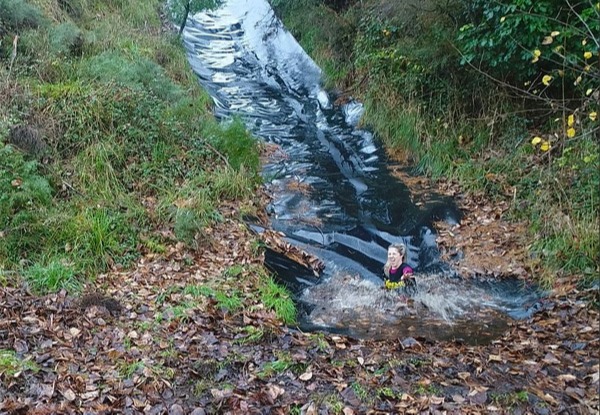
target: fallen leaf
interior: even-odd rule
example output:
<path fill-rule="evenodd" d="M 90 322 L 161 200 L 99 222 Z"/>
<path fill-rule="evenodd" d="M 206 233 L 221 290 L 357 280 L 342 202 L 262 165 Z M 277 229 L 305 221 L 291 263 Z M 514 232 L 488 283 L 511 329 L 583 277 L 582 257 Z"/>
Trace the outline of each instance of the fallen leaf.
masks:
<path fill-rule="evenodd" d="M 307 381 L 311 379 L 312 379 L 313 375 L 312 372 L 308 371 L 299 376 L 299 379 L 303 381 Z"/>
<path fill-rule="evenodd" d="M 73 401 L 76 399 L 76 395 L 74 391 L 72 389 L 68 389 L 60 393 L 69 401 Z"/>

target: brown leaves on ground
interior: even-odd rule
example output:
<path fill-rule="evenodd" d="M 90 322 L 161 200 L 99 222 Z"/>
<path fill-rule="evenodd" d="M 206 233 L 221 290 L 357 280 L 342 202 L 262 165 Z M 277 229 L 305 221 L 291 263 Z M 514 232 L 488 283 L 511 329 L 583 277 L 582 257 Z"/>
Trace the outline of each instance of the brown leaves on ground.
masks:
<path fill-rule="evenodd" d="M 426 203 L 434 193 L 452 196 L 463 214 L 460 224 L 452 224 L 440 221 L 435 223 L 438 244 L 442 259 L 451 265 L 462 277 L 481 276 L 490 276 L 499 277 L 514 276 L 522 278 L 531 277 L 535 267 L 527 252 L 527 241 L 525 237 L 527 230 L 526 224 L 506 221 L 505 217 L 510 207 L 509 202 L 505 201 L 490 202 L 483 194 L 463 194 L 456 183 L 444 181 L 435 184 L 423 177 L 412 176 L 400 169 L 395 169 L 393 173 L 403 181 L 410 189 L 417 205 Z"/>
<path fill-rule="evenodd" d="M 74 299 L 62 293 L 38 297 L 23 288 L 0 287 L 0 349 L 12 351 L 22 366 L 15 374 L 4 370 L 7 363 L 0 359 L 0 414 L 287 414 L 291 413 L 314 414 L 487 414 L 491 413 L 572 414 L 598 413 L 599 407 L 599 340 L 598 311 L 579 299 L 575 290 L 549 298 L 543 310 L 530 319 L 513 323 L 503 337 L 486 346 L 469 346 L 453 342 L 429 342 L 415 333 L 412 337 L 390 341 L 355 340 L 341 336 L 303 333 L 284 328 L 257 298 L 259 272 L 252 271 L 261 264 L 252 249 L 255 236 L 234 220 L 229 219 L 207 231 L 211 241 L 202 251 L 191 251 L 180 245 L 168 246 L 165 254 L 148 253 L 130 270 L 99 275 L 83 296 Z M 201 286 L 243 299 L 242 307 L 229 309 L 213 294 L 202 294 Z M 227 272 L 234 267 L 241 272 Z"/>

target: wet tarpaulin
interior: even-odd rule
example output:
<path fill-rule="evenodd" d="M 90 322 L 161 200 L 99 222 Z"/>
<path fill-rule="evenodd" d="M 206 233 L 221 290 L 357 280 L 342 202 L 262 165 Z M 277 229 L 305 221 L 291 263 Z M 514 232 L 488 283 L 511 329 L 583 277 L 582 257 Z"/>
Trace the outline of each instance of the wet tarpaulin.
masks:
<path fill-rule="evenodd" d="M 326 265 L 321 280 L 325 282 L 336 276 L 350 275 L 381 287 L 381 269 L 386 259 L 387 248 L 391 243 L 402 242 L 407 246 L 406 260 L 418 273 L 452 278 L 456 275 L 439 257 L 432 221 L 460 222 L 460 213 L 450 198 L 430 194 L 426 201 L 413 202 L 409 189 L 390 174 L 386 157 L 376 137 L 368 131 L 357 127 L 363 109 L 361 104 L 352 100 L 338 106 L 321 86 L 321 71 L 278 20 L 267 2 L 260 0 L 228 0 L 215 10 L 197 14 L 187 25 L 184 38 L 190 62 L 201 83 L 213 98 L 216 116 L 224 120 L 238 116 L 256 136 L 277 148 L 280 156 L 271 158 L 263 167 L 263 178 L 274 199 L 269 209 L 272 228 L 283 233 L 288 242 L 319 258 Z M 310 291 L 297 289 L 313 285 L 303 272 L 288 264 L 282 258 L 268 253 L 267 262 L 273 269 L 288 266 L 285 272 L 278 272 L 304 303 L 310 303 Z M 467 282 L 455 294 L 477 298 Z M 524 295 L 514 296 L 516 308 Z M 440 303 L 440 311 L 448 307 Z"/>

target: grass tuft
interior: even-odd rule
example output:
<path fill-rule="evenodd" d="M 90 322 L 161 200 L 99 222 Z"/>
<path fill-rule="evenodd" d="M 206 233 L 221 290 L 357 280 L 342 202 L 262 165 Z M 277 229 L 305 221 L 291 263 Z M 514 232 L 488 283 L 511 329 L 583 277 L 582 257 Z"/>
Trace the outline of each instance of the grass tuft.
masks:
<path fill-rule="evenodd" d="M 267 278 L 264 283 L 259 289 L 261 296 L 261 300 L 267 308 L 274 310 L 278 318 L 279 318 L 286 324 L 293 324 L 296 320 L 296 314 L 297 312 L 296 307 L 288 290 L 284 287 L 278 284 L 271 278 Z"/>

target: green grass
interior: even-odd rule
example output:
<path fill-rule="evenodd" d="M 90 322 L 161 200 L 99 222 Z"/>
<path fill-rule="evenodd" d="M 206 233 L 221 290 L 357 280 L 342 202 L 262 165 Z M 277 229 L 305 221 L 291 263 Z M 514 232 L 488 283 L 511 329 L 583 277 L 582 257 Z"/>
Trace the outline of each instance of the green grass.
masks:
<path fill-rule="evenodd" d="M 288 354 L 283 353 L 278 356 L 277 360 L 266 362 L 258 373 L 259 378 L 265 379 L 284 372 L 292 368 L 293 366 L 293 362 L 291 358 Z"/>
<path fill-rule="evenodd" d="M 206 227 L 223 220 L 217 208 L 223 200 L 237 200 L 240 205 L 255 197 L 255 189 L 260 183 L 257 143 L 239 120 L 221 126 L 211 114 L 211 99 L 201 89 L 188 63 L 179 39 L 175 35 L 162 33 L 158 13 L 161 3 L 155 0 L 144 0 L 134 3 L 117 1 L 73 0 L 58 6 L 51 0 L 1 1 L 8 13 L 1 16 L 9 40 L 12 31 L 20 30 L 21 42 L 9 79 L 6 67 L 0 68 L 0 230 L 3 242 L 0 246 L 0 265 L 6 272 L 22 274 L 40 292 L 62 289 L 76 290 L 79 284 L 116 265 L 129 266 L 142 252 L 166 253 L 165 240 L 156 229 L 168 230 L 191 248 L 199 248 Z M 47 151 L 41 164 L 37 154 L 22 152 L 9 145 L 14 127 L 37 129 L 42 141 L 30 147 Z M 12 45 L 3 39 L 0 43 L 0 57 L 10 57 Z M 236 307 L 236 300 L 221 298 L 226 307 Z"/>
<path fill-rule="evenodd" d="M 278 318 L 287 324 L 293 324 L 296 320 L 296 307 L 288 290 L 284 287 L 278 284 L 271 278 L 265 278 L 263 285 L 259 289 L 262 303 L 268 308 L 274 310 Z"/>
<path fill-rule="evenodd" d="M 265 332 L 262 328 L 253 326 L 245 326 L 240 330 L 243 337 L 236 339 L 236 343 L 241 344 L 255 344 L 260 342 L 265 336 Z"/>
<path fill-rule="evenodd" d="M 25 272 L 25 279 L 34 291 L 42 293 L 51 292 L 56 292 L 62 289 L 72 292 L 76 292 L 81 288 L 82 282 L 77 276 L 72 263 L 68 263 L 64 258 L 58 258 L 54 257 L 42 263 L 36 263 L 29 267 Z"/>
<path fill-rule="evenodd" d="M 120 376 L 124 379 L 129 379 L 133 377 L 137 373 L 141 372 L 145 366 L 144 362 L 140 360 L 136 361 L 128 362 L 124 361 L 120 361 L 117 365 Z"/>
<path fill-rule="evenodd" d="M 497 405 L 507 406 L 511 408 L 528 402 L 529 398 L 528 392 L 524 390 L 520 391 L 516 391 L 508 393 L 490 393 L 490 398 L 493 403 Z"/>
<path fill-rule="evenodd" d="M 244 304 L 239 291 L 235 290 L 231 290 L 227 293 L 220 291 L 215 291 L 215 298 L 217 302 L 217 306 L 228 311 L 233 312 L 241 309 Z"/>
<path fill-rule="evenodd" d="M 0 378 L 5 379 L 9 379 L 22 372 L 27 371 L 37 372 L 39 369 L 37 365 L 33 362 L 26 359 L 24 360 L 18 357 L 14 351 L 4 349 L 0 349 Z"/>

